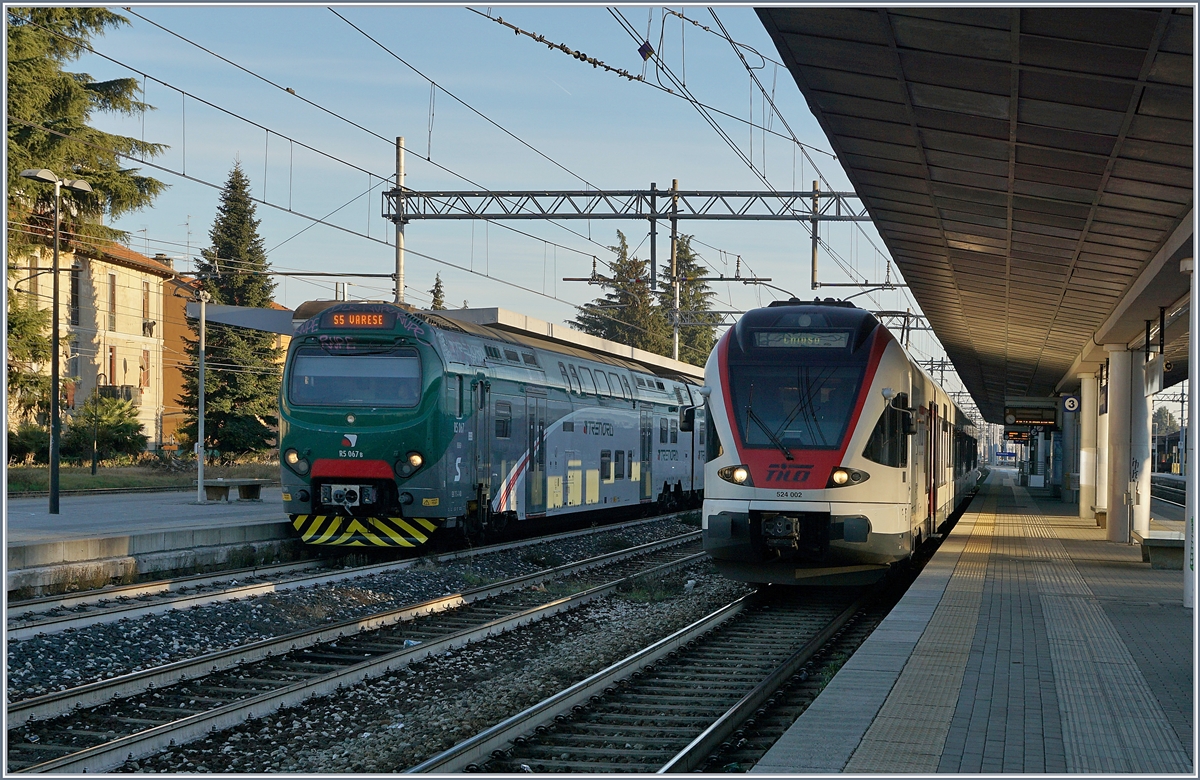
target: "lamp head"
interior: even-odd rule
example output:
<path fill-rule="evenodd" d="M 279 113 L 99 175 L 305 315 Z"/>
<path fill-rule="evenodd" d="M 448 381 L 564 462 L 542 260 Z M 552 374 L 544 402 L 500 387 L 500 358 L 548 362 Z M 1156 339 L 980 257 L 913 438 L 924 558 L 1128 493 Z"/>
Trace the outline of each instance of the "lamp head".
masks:
<path fill-rule="evenodd" d="M 82 193 L 89 193 L 93 191 L 91 186 L 86 181 L 80 180 L 73 180 L 69 181 L 64 181 L 63 186 L 68 189 Z"/>
<path fill-rule="evenodd" d="M 58 182 L 58 177 L 51 171 L 47 169 L 28 169 L 21 171 L 20 176 L 29 179 L 53 184 Z"/>

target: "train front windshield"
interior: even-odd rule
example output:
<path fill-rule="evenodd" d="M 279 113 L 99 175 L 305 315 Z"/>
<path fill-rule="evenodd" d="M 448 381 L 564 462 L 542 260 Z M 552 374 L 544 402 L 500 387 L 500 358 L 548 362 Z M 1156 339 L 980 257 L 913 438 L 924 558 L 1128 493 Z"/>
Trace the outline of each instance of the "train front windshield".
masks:
<path fill-rule="evenodd" d="M 380 353 L 354 354 L 331 353 L 319 348 L 302 348 L 296 351 L 291 368 L 289 391 L 289 401 L 296 406 L 416 407 L 421 395 L 421 371 L 419 355 L 413 350 L 392 350 Z"/>
<path fill-rule="evenodd" d="M 773 365 L 741 365 L 731 370 L 731 392 L 742 442 L 749 447 L 777 447 L 781 444 L 790 449 L 831 449 L 840 446 L 854 408 L 864 372 L 863 365 L 824 365 L 784 363 Z"/>

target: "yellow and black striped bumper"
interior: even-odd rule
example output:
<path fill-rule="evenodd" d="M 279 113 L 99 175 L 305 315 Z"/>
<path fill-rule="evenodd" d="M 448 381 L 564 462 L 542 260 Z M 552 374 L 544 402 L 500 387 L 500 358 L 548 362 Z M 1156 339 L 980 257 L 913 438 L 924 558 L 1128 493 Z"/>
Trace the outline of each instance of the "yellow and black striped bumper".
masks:
<path fill-rule="evenodd" d="M 319 545 L 364 546 L 372 547 L 416 547 L 424 544 L 438 527 L 435 523 L 423 518 L 377 517 L 350 517 L 335 515 L 292 515 L 292 524 L 305 543 Z"/>

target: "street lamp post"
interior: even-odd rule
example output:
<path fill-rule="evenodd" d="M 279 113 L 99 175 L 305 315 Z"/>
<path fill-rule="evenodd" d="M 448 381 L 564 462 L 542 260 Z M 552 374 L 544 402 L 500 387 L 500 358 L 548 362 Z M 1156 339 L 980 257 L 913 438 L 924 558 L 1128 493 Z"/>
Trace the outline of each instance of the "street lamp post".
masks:
<path fill-rule="evenodd" d="M 19 173 L 21 177 L 54 185 L 53 259 L 52 264 L 52 345 L 50 410 L 51 424 L 49 450 L 49 514 L 59 514 L 59 451 L 61 431 L 60 426 L 59 391 L 60 378 L 59 351 L 60 326 L 59 317 L 59 247 L 61 192 L 62 186 L 82 194 L 93 190 L 86 181 L 61 179 L 49 169 L 26 169 Z"/>

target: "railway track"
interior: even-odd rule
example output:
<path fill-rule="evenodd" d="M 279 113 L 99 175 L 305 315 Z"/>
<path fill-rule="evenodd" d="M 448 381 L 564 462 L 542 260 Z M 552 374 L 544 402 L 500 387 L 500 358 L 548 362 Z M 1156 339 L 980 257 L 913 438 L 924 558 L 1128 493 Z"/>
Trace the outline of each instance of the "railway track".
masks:
<path fill-rule="evenodd" d="M 698 531 L 573 563 L 469 591 L 328 626 L 215 653 L 11 704 L 8 708 L 8 770 L 19 772 L 96 772 L 115 768 L 130 756 L 141 757 L 283 707 L 485 637 L 580 606 L 608 594 L 629 580 L 666 573 L 702 560 Z M 586 573 L 605 582 L 561 597 L 547 589 L 545 583 Z"/>
<path fill-rule="evenodd" d="M 109 587 L 93 591 L 12 602 L 6 607 L 7 638 L 20 641 L 41 634 L 51 634 L 124 619 L 134 619 L 178 609 L 344 581 L 359 577 L 398 571 L 432 561 L 441 563 L 567 539 L 614 531 L 679 518 L 684 512 L 521 540 L 358 567 L 330 570 L 317 560 L 225 571 L 218 573 L 151 582 Z"/>
<path fill-rule="evenodd" d="M 832 639 L 839 638 L 867 604 L 870 595 L 861 591 L 829 590 L 814 598 L 777 597 L 776 590 L 766 589 L 743 597 L 697 622 L 407 771 L 412 772 L 627 772 L 690 771 L 705 766 L 708 757 L 766 705 L 784 683 L 809 677 L 805 668 Z"/>

